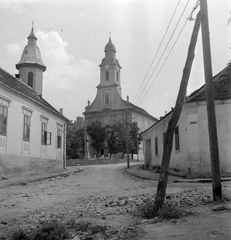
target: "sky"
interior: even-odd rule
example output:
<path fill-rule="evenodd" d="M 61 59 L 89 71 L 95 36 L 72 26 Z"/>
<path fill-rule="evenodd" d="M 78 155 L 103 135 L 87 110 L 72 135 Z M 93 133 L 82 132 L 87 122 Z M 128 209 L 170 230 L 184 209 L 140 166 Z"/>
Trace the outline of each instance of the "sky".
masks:
<path fill-rule="evenodd" d="M 0 14 L 1 18 L 0 33 L 0 67 L 13 75 L 18 73 L 15 66 L 19 61 L 32 27 L 32 21 L 34 21 L 34 29 L 37 39 L 37 45 L 41 51 L 42 59 L 47 68 L 44 73 L 43 88 L 43 98 L 58 110 L 62 108 L 66 117 L 71 120 L 75 120 L 77 116 L 83 116 L 88 100 L 92 103 L 96 96 L 97 86 L 100 82 L 100 64 L 105 55 L 104 48 L 110 37 L 117 50 L 116 55 L 122 68 L 121 74 L 122 97 L 125 101 L 129 95 L 129 101 L 145 110 L 156 118 L 163 116 L 174 107 L 180 84 L 186 59 L 192 31 L 195 21 L 188 21 L 187 17 L 191 16 L 195 19 L 200 7 L 194 8 L 197 0 L 49 0 L 0 0 Z M 228 21 L 231 16 L 231 0 L 208 0 L 208 10 L 213 76 L 225 68 L 230 60 L 231 44 L 231 24 L 228 25 Z M 188 95 L 204 84 L 204 71 L 201 32 L 200 30 L 194 60 L 187 91 Z"/>

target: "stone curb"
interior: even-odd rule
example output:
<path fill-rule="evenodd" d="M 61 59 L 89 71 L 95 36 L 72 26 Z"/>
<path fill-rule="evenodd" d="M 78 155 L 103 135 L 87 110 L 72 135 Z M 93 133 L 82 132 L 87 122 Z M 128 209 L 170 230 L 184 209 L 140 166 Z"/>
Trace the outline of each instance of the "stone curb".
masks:
<path fill-rule="evenodd" d="M 65 170 L 65 169 L 61 172 L 57 172 L 49 173 L 42 175 L 37 174 L 30 176 L 31 175 L 25 176 L 25 179 L 18 177 L 13 178 L 5 179 L 0 180 L 0 188 L 4 188 L 9 186 L 13 186 L 22 185 L 28 183 L 45 180 L 52 178 L 59 177 L 67 176 L 71 174 L 75 174 L 79 172 L 81 168 L 80 168 L 76 170 Z"/>
<path fill-rule="evenodd" d="M 132 166 L 128 169 L 124 169 L 125 172 L 131 175 L 142 179 L 154 181 L 158 181 L 158 178 L 157 180 L 152 178 L 149 176 L 147 176 L 151 174 L 152 173 L 147 171 L 147 175 L 146 175 L 143 173 L 139 173 L 139 169 L 138 171 L 137 166 Z M 188 179 L 180 178 L 172 181 L 175 183 L 210 183 L 212 182 L 212 178 L 200 178 Z M 221 182 L 226 182 L 231 181 L 231 178 L 229 177 L 222 177 L 221 180 Z M 135 168 L 136 168 L 136 171 L 133 171 L 130 169 Z M 144 169 L 143 171 L 145 171 Z"/>

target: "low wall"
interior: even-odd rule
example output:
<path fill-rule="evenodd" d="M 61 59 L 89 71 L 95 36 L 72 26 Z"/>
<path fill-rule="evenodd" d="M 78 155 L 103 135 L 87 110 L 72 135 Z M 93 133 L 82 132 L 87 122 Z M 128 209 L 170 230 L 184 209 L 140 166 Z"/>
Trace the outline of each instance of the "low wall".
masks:
<path fill-rule="evenodd" d="M 43 172 L 50 172 L 62 169 L 63 167 L 63 160 L 61 159 L 55 159 L 35 158 L 26 156 L 22 156 L 10 154 L 0 154 L 0 177 L 4 177 L 17 176 L 26 175 L 37 174 Z"/>

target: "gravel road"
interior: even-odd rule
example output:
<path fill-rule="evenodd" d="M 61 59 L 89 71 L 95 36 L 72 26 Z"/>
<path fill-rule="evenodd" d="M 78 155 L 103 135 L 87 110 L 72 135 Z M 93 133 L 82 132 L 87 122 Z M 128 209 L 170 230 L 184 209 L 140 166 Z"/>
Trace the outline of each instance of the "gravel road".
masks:
<path fill-rule="evenodd" d="M 74 174 L 69 174 L 40 181 L 32 182 L 0 189 L 0 237 L 11 232 L 17 228 L 33 228 L 38 224 L 53 219 L 65 220 L 75 218 L 81 218 L 90 219 L 102 223 L 115 226 L 128 225 L 134 223 L 135 219 L 130 213 L 146 198 L 151 196 L 156 190 L 157 182 L 140 179 L 129 175 L 123 171 L 126 167 L 126 164 L 116 164 L 114 165 L 107 165 L 87 166 L 75 168 L 79 171 Z M 168 194 L 171 198 L 176 199 L 176 193 L 180 196 L 181 200 L 187 202 L 187 198 L 191 201 L 191 205 L 199 201 L 211 201 L 211 184 L 191 183 L 173 183 L 170 176 L 167 190 Z"/>

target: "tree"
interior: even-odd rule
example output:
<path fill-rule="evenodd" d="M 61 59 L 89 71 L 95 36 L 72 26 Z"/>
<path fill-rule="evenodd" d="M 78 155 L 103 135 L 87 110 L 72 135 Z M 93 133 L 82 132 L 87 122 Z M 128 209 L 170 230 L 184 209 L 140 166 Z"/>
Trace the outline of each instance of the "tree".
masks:
<path fill-rule="evenodd" d="M 129 134 L 130 138 L 129 151 L 132 155 L 132 160 L 133 158 L 133 154 L 138 154 L 138 150 L 137 152 L 140 142 L 141 144 L 141 137 L 139 133 L 139 128 L 137 124 L 137 122 L 131 122 L 133 123 L 129 123 Z"/>
<path fill-rule="evenodd" d="M 109 157 L 111 160 L 111 155 L 114 154 L 118 153 L 119 151 L 119 137 L 118 128 L 116 123 L 111 124 L 113 125 L 108 124 L 107 126 L 106 124 L 107 138 L 107 143 L 108 151 L 110 155 L 110 157 Z"/>
<path fill-rule="evenodd" d="M 70 121 L 67 125 L 67 131 L 66 142 L 66 146 L 67 158 L 69 159 L 73 158 L 71 159 L 81 158 L 82 154 L 83 156 L 84 148 L 84 128 L 78 128 L 78 126 L 74 123 Z"/>
<path fill-rule="evenodd" d="M 92 123 L 86 127 L 87 134 L 91 137 L 91 145 L 97 152 L 97 158 L 99 155 L 99 153 L 101 149 L 105 147 L 105 145 L 107 138 L 108 133 L 107 132 L 105 127 L 103 127 L 101 122 L 97 121 Z"/>
<path fill-rule="evenodd" d="M 107 125 L 106 127 L 108 134 L 107 142 L 110 155 L 114 153 L 122 152 L 124 158 L 124 154 L 126 151 L 126 146 L 127 142 L 126 133 L 126 121 L 124 120 L 120 120 L 117 122 L 115 122 L 111 125 Z M 139 128 L 136 122 L 133 122 L 128 124 L 129 138 L 128 137 L 129 145 L 129 153 L 132 153 L 132 155 L 137 153 L 137 149 L 141 141 L 141 138 L 139 134 Z"/>

